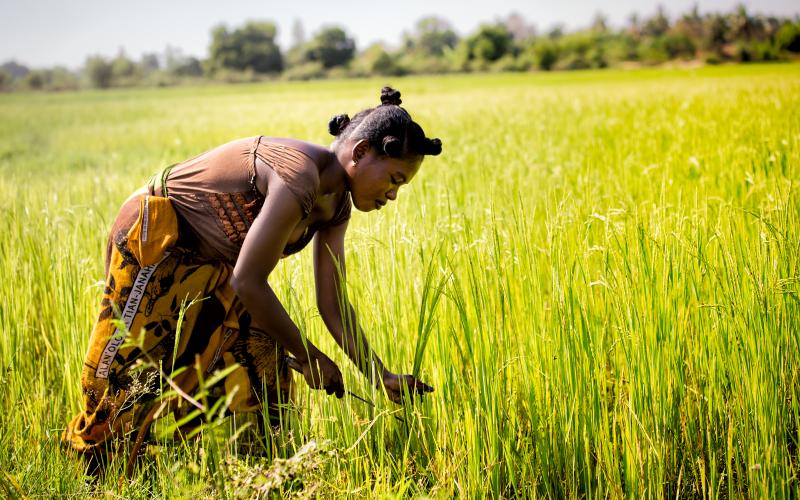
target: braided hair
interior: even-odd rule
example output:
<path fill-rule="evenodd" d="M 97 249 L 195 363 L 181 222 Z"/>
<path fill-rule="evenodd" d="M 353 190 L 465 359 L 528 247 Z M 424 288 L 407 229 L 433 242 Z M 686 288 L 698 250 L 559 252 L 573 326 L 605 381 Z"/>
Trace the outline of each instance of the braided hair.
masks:
<path fill-rule="evenodd" d="M 366 139 L 371 147 L 377 152 L 390 158 L 407 159 L 428 155 L 437 156 L 443 151 L 441 141 L 437 138 L 427 138 L 423 130 L 401 106 L 400 92 L 390 87 L 383 87 L 380 94 L 381 105 L 361 111 L 351 118 L 346 114 L 335 115 L 329 122 L 328 129 L 332 135 L 337 137 L 337 142 L 352 138 L 358 140 Z"/>

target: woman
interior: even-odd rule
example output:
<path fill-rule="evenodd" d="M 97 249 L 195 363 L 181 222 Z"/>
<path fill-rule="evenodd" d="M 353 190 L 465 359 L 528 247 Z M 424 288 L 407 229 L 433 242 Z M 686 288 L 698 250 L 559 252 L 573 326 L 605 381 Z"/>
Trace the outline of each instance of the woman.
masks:
<path fill-rule="evenodd" d="M 330 148 L 290 139 L 255 137 L 233 141 L 169 168 L 126 201 L 112 227 L 106 259 L 107 281 L 100 315 L 93 331 L 82 375 L 83 409 L 69 424 L 62 437 L 65 446 L 93 459 L 106 459 L 118 439 L 137 437 L 137 446 L 145 438 L 150 421 L 171 411 L 183 416 L 202 405 L 191 397 L 213 371 L 229 368 L 232 372 L 213 387 L 207 404 L 220 397 L 231 397 L 230 412 L 259 411 L 265 404 L 274 423 L 279 417 L 279 405 L 290 400 L 292 383 L 288 362 L 301 372 L 309 386 L 342 397 L 344 389 L 338 366 L 299 332 L 266 280 L 280 258 L 301 250 L 313 239 L 317 305 L 328 330 L 362 373 L 398 403 L 404 394 L 422 394 L 434 389 L 411 376 L 391 373 L 371 348 L 339 283 L 344 271 L 344 239 L 352 204 L 361 211 L 377 210 L 397 197 L 398 190 L 415 176 L 424 157 L 441 153 L 441 141 L 428 138 L 400 105 L 400 92 L 384 87 L 380 106 L 359 112 L 352 119 L 342 114 L 330 120 L 329 130 L 336 138 Z M 168 383 L 183 397 L 157 402 L 158 388 Z"/>

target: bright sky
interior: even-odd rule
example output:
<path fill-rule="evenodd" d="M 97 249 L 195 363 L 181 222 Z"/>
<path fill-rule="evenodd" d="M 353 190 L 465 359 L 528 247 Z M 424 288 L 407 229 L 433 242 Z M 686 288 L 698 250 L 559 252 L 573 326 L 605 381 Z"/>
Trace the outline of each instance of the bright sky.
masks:
<path fill-rule="evenodd" d="M 613 2 L 589 0 L 498 0 L 471 3 L 463 0 L 324 0 L 259 1 L 255 0 L 136 0 L 125 2 L 117 0 L 0 0 L 0 62 L 11 59 L 35 67 L 61 65 L 78 68 L 90 54 L 115 55 L 121 47 L 130 56 L 138 59 L 145 52 L 163 52 L 168 44 L 196 57 L 206 57 L 212 27 L 220 22 L 234 28 L 247 20 L 269 20 L 276 23 L 279 29 L 278 42 L 284 50 L 290 45 L 293 22 L 297 19 L 301 20 L 307 38 L 323 25 L 342 25 L 362 49 L 374 41 L 382 41 L 397 46 L 404 31 L 409 31 L 420 17 L 434 14 L 448 19 L 460 35 L 468 34 L 480 24 L 505 17 L 512 12 L 518 12 L 541 31 L 560 23 L 571 29 L 588 25 L 596 12 L 605 12 L 612 26 L 622 26 L 633 11 L 643 16 L 653 14 L 659 2 L 655 0 L 617 0 Z M 744 3 L 751 12 L 794 17 L 800 13 L 800 2 L 785 0 L 671 0 L 666 12 L 673 17 L 688 11 L 696 2 L 701 12 L 729 11 L 739 3 Z"/>

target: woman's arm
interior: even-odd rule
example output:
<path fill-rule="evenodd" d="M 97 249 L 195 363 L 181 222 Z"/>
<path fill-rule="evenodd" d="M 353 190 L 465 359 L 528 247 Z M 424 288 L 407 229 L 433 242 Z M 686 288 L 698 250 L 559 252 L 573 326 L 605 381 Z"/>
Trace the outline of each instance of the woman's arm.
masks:
<path fill-rule="evenodd" d="M 341 286 L 340 275 L 343 280 L 345 276 L 344 247 L 344 238 L 347 226 L 347 221 L 339 225 L 316 232 L 314 243 L 314 263 L 317 305 L 324 323 L 336 341 L 362 373 L 370 380 L 377 384 L 381 381 L 387 370 L 378 355 L 372 350 L 366 337 L 358 326 L 356 315 Z"/>
<path fill-rule="evenodd" d="M 324 323 L 336 341 L 362 373 L 374 384 L 378 386 L 383 385 L 392 401 L 399 402 L 402 398 L 404 387 L 412 394 L 423 394 L 434 389 L 409 375 L 397 375 L 388 370 L 378 356 L 371 348 L 367 338 L 358 324 L 355 312 L 347 297 L 340 280 L 345 278 L 344 239 L 347 227 L 346 223 L 318 231 L 314 240 L 314 258 L 317 304 Z"/>
<path fill-rule="evenodd" d="M 244 241 L 231 278 L 230 284 L 257 325 L 288 350 L 302 366 L 305 379 L 311 387 L 319 389 L 324 388 L 329 394 L 334 393 L 341 398 L 344 391 L 341 374 L 335 364 L 308 340 L 304 338 L 285 310 L 267 281 L 269 275 L 281 257 L 285 246 L 293 230 L 301 219 L 302 210 L 295 197 L 282 182 L 271 182 L 269 193 L 259 214 L 254 221 Z"/>

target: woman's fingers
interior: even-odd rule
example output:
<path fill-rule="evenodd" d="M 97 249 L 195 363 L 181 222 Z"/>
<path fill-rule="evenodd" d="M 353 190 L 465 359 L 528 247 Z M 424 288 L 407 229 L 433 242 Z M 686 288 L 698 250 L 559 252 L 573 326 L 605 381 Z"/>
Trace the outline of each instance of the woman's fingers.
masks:
<path fill-rule="evenodd" d="M 343 385 L 344 384 L 340 384 L 335 388 L 334 393 L 338 399 L 340 399 L 344 397 L 345 391 Z"/>
<path fill-rule="evenodd" d="M 433 387 L 416 379 L 411 375 L 394 376 L 386 385 L 388 395 L 393 402 L 401 403 L 406 393 L 412 399 L 417 395 L 421 396 L 434 391 Z"/>
<path fill-rule="evenodd" d="M 335 394 L 338 398 L 342 398 L 345 392 L 341 373 L 335 363 L 322 353 L 315 355 L 304 362 L 302 362 L 290 357 L 288 363 L 291 368 L 297 371 L 301 371 L 308 385 L 313 389 L 322 389 L 329 395 Z"/>
<path fill-rule="evenodd" d="M 409 375 L 407 381 L 409 386 L 413 386 L 414 391 L 418 394 L 422 395 L 426 393 L 433 392 L 435 388 L 423 382 L 413 378 L 413 376 Z"/>
<path fill-rule="evenodd" d="M 407 385 L 414 393 L 422 395 L 434 391 L 434 388 L 423 382 L 416 379 L 410 375 L 405 375 L 405 381 Z"/>
<path fill-rule="evenodd" d="M 420 394 L 424 394 L 429 393 L 434 391 L 434 388 L 424 383 L 420 382 L 418 382 L 415 388 L 418 393 Z"/>
<path fill-rule="evenodd" d="M 325 390 L 327 395 L 334 395 L 340 399 L 344 396 L 345 391 L 342 383 L 330 383 L 329 385 L 325 386 Z"/>

